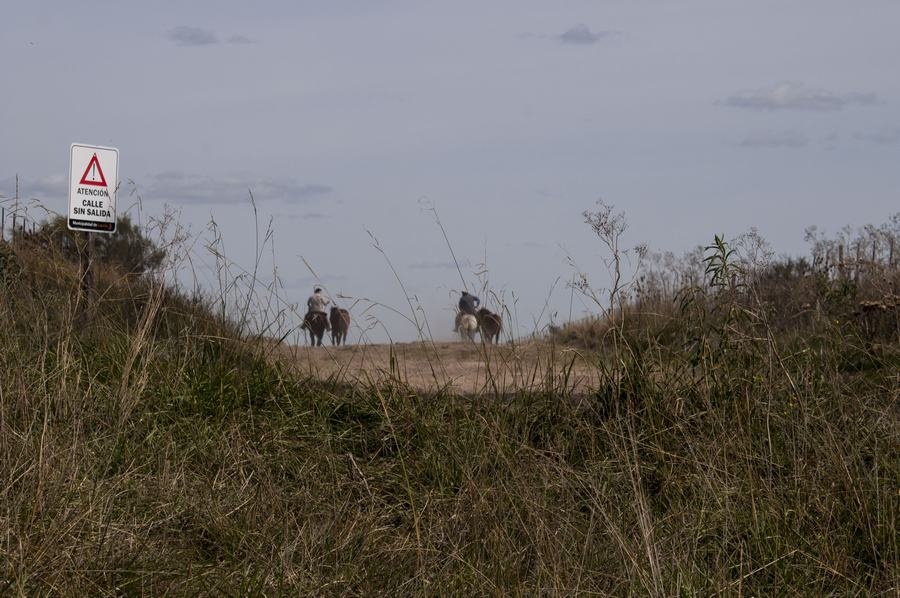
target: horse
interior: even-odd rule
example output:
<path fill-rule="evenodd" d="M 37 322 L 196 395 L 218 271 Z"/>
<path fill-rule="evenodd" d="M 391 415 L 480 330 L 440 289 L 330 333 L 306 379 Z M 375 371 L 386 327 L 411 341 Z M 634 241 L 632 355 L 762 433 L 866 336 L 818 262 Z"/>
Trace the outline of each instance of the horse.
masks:
<path fill-rule="evenodd" d="M 332 345 L 337 345 L 346 344 L 346 339 L 350 324 L 350 315 L 348 310 L 333 306 L 330 311 L 331 337 Z"/>
<path fill-rule="evenodd" d="M 463 340 L 474 341 L 474 336 L 478 329 L 478 322 L 476 316 L 466 313 L 459 314 L 458 323 L 458 327 L 457 329 L 460 335 Z"/>
<path fill-rule="evenodd" d="M 482 339 L 489 344 L 494 343 L 498 343 L 502 326 L 502 319 L 500 315 L 492 312 L 485 308 L 482 308 L 477 311 L 476 315 Z"/>
<path fill-rule="evenodd" d="M 310 342 L 311 346 L 322 346 L 323 337 L 328 323 L 326 314 L 321 312 L 308 312 L 305 317 L 301 329 L 310 331 Z"/>

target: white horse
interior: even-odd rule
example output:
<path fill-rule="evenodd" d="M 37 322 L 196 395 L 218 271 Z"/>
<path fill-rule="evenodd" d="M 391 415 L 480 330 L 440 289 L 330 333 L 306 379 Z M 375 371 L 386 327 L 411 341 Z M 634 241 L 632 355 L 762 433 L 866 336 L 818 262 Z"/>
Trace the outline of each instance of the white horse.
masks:
<path fill-rule="evenodd" d="M 474 341 L 474 336 L 478 329 L 478 321 L 474 315 L 464 313 L 459 316 L 458 327 L 457 329 L 460 335 L 463 340 Z"/>

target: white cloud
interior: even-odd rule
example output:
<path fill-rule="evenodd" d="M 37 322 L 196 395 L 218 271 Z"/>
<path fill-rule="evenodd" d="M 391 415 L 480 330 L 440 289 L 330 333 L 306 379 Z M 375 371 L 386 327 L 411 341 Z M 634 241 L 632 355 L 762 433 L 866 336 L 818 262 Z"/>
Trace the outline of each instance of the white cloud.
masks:
<path fill-rule="evenodd" d="M 862 141 L 866 141 L 880 145 L 894 145 L 900 143 L 900 127 L 889 127 L 877 131 L 869 132 L 858 132 L 854 134 L 854 139 Z"/>
<path fill-rule="evenodd" d="M 176 204 L 233 204 L 248 203 L 251 191 L 255 201 L 265 201 L 278 200 L 288 203 L 306 203 L 324 195 L 330 194 L 333 190 L 330 186 L 319 184 L 302 184 L 290 178 L 268 178 L 239 175 L 217 178 L 183 172 L 171 171 L 150 175 L 148 187 L 138 190 L 145 200 L 161 200 Z"/>
<path fill-rule="evenodd" d="M 809 139 L 805 134 L 795 131 L 780 131 L 782 132 L 769 133 L 752 136 L 746 138 L 739 143 L 740 146 L 746 148 L 800 148 L 809 145 Z"/>
<path fill-rule="evenodd" d="M 589 45 L 594 44 L 602 40 L 615 34 L 615 32 L 609 31 L 603 31 L 593 32 L 586 24 L 577 24 L 556 37 L 562 43 L 577 45 Z"/>
<path fill-rule="evenodd" d="M 202 28 L 186 26 L 178 26 L 168 31 L 166 35 L 169 40 L 182 47 L 203 46 L 220 43 L 218 37 L 214 32 Z"/>
<path fill-rule="evenodd" d="M 229 36 L 226 40 L 227 43 L 232 44 L 252 44 L 256 41 L 240 34 L 234 34 Z"/>
<path fill-rule="evenodd" d="M 871 105 L 876 103 L 877 99 L 875 93 L 836 93 L 821 89 L 809 88 L 798 82 L 781 82 L 772 86 L 760 89 L 739 91 L 722 101 L 721 104 L 731 107 L 762 111 L 788 110 L 803 111 L 837 111 L 851 105 Z"/>
<path fill-rule="evenodd" d="M 67 174 L 53 174 L 35 179 L 30 179 L 26 177 L 19 177 L 19 195 L 20 199 L 55 200 L 64 200 L 67 195 Z M 0 180 L 0 196 L 12 199 L 15 195 L 16 183 L 15 176 Z"/>

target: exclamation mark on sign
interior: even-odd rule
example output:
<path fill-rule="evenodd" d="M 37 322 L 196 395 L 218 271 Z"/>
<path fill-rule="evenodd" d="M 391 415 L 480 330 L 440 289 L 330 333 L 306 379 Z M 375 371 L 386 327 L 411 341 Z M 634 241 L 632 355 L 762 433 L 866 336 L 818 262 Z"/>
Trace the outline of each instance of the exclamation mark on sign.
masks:
<path fill-rule="evenodd" d="M 94 153 L 80 180 L 80 184 L 98 186 L 106 186 L 106 180 L 101 167 L 96 153 Z"/>

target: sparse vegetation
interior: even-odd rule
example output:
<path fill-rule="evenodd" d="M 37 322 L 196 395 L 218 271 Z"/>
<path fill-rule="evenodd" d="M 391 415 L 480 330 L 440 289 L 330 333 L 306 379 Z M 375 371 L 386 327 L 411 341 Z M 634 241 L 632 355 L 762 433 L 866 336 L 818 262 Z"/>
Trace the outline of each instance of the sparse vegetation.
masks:
<path fill-rule="evenodd" d="M 100 269 L 91 321 L 86 323 L 77 265 L 40 244 L 0 245 L 4 282 L 0 287 L 0 587 L 3 593 L 92 595 L 523 594 L 896 594 L 900 572 L 898 529 L 900 348 L 895 297 L 898 274 L 894 258 L 836 274 L 834 262 L 783 260 L 755 263 L 740 246 L 718 237 L 706 251 L 682 263 L 664 259 L 629 282 L 620 277 L 604 306 L 607 317 L 564 327 L 553 339 L 593 348 L 601 384 L 588 396 L 563 395 L 553 390 L 473 397 L 413 390 L 398 378 L 369 386 L 301 377 L 266 357 L 266 345 L 244 340 L 237 327 L 205 302 L 182 297 L 153 269 L 134 277 Z M 867 324 L 860 301 L 882 301 L 876 325 Z"/>
<path fill-rule="evenodd" d="M 117 233 L 112 235 L 100 234 L 94 236 L 93 256 L 95 260 L 126 274 L 141 274 L 159 268 L 165 259 L 165 251 L 160 248 L 134 224 L 127 214 L 117 218 Z M 22 232 L 21 243 L 37 243 L 47 246 L 52 246 L 63 257 L 72 262 L 77 262 L 83 257 L 86 234 L 69 231 L 65 216 L 56 216 L 41 224 L 40 228 L 31 233 Z"/>

